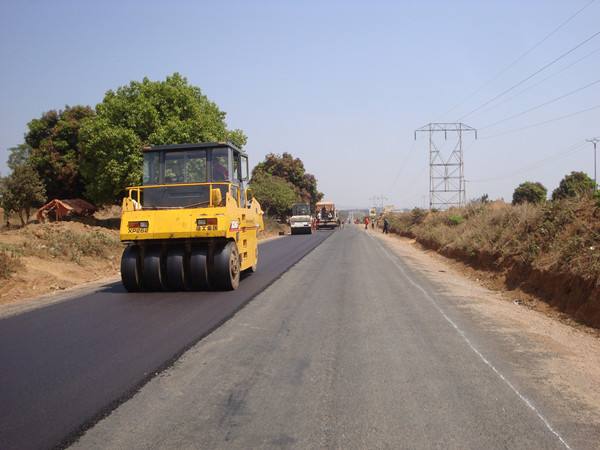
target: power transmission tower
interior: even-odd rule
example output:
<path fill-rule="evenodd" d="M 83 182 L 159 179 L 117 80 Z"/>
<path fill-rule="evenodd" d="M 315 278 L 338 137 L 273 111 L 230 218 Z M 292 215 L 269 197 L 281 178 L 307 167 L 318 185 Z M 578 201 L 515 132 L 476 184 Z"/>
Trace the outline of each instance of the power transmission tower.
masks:
<path fill-rule="evenodd" d="M 466 202 L 466 195 L 464 173 L 463 148 L 463 138 L 465 133 L 473 132 L 477 140 L 477 130 L 460 122 L 458 123 L 430 123 L 414 131 L 416 141 L 418 132 L 426 132 L 429 136 L 429 161 L 430 171 L 429 194 L 429 208 L 446 209 L 452 206 L 463 206 Z M 436 139 L 442 133 L 446 142 L 449 134 L 456 134 L 456 142 L 448 155 L 442 154 Z"/>
<path fill-rule="evenodd" d="M 596 137 L 590 139 L 586 139 L 586 141 L 592 143 L 594 148 L 594 178 L 595 188 L 593 189 L 597 189 L 597 160 L 596 151 L 597 143 L 600 142 L 600 138 Z"/>
<path fill-rule="evenodd" d="M 389 200 L 388 199 L 388 198 L 382 195 L 378 195 L 380 196 L 374 196 L 370 198 L 370 200 L 375 208 L 379 205 L 381 211 L 383 211 L 384 200 L 385 201 Z"/>

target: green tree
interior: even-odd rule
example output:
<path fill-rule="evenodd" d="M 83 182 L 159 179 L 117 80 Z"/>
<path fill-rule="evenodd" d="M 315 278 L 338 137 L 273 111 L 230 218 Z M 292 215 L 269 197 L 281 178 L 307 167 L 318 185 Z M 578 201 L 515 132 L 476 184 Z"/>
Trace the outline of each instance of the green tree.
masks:
<path fill-rule="evenodd" d="M 17 167 L 28 163 L 30 158 L 31 148 L 28 144 L 23 143 L 16 146 L 8 149 L 9 154 L 7 162 L 7 165 L 9 169 L 13 170 Z"/>
<path fill-rule="evenodd" d="M 318 191 L 316 178 L 313 175 L 306 172 L 303 162 L 298 158 L 294 158 L 291 154 L 287 153 L 280 155 L 271 153 L 266 156 L 264 161 L 255 166 L 252 173 L 252 177 L 262 174 L 268 174 L 283 179 L 292 184 L 301 201 L 308 202 L 314 208 L 315 204 L 323 198 L 323 194 Z"/>
<path fill-rule="evenodd" d="M 533 182 L 527 181 L 520 184 L 515 190 L 513 194 L 513 198 L 512 203 L 514 205 L 521 204 L 526 202 L 535 204 L 544 202 L 547 197 L 547 191 L 546 187 L 542 184 L 538 182 Z"/>
<path fill-rule="evenodd" d="M 28 131 L 25 136 L 26 145 L 31 148 L 28 158 L 28 162 L 36 171 L 44 184 L 47 195 L 52 198 L 66 198 L 81 197 L 83 193 L 83 182 L 80 176 L 80 170 L 79 166 L 81 154 L 79 142 L 79 131 L 84 121 L 94 116 L 94 110 L 88 106 L 66 106 L 64 110 L 59 111 L 53 110 L 43 113 L 41 117 L 28 122 Z M 23 157 L 19 156 L 20 162 Z"/>
<path fill-rule="evenodd" d="M 8 176 L 2 179 L 0 185 L 0 201 L 7 217 L 11 213 L 17 213 L 23 226 L 27 223 L 31 214 L 31 209 L 42 204 L 46 200 L 45 189 L 42 181 L 35 170 L 29 164 L 24 164 L 15 167 L 12 173 Z"/>
<path fill-rule="evenodd" d="M 595 188 L 595 183 L 586 173 L 573 171 L 562 179 L 558 187 L 552 192 L 552 200 L 557 200 L 572 197 L 589 196 L 593 195 Z"/>
<path fill-rule="evenodd" d="M 294 186 L 283 178 L 264 173 L 260 173 L 253 176 L 250 185 L 254 195 L 260 203 L 263 209 L 267 215 L 282 217 L 287 216 L 293 204 L 299 200 L 295 190 Z"/>
<path fill-rule="evenodd" d="M 141 182 L 142 168 L 142 147 L 148 145 L 207 142 L 212 141 L 229 141 L 240 147 L 246 144 L 246 137 L 241 130 L 228 130 L 225 121 L 226 114 L 204 95 L 199 88 L 189 84 L 187 79 L 176 73 L 161 81 L 151 81 L 145 77 L 141 82 L 133 81 L 128 85 L 120 87 L 115 91 L 109 90 L 96 108 L 97 116 L 85 122 L 80 133 L 82 149 L 81 171 L 88 197 L 98 203 L 114 202 L 121 196 L 126 186 Z"/>

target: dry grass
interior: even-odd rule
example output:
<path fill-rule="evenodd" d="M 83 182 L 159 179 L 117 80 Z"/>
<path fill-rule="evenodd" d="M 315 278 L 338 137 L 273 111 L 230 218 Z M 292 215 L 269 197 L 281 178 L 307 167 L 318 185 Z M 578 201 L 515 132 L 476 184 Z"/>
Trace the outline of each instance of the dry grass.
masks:
<path fill-rule="evenodd" d="M 11 232 L 11 239 L 7 242 L 0 241 L 0 252 L 11 257 L 13 261 L 17 261 L 21 257 L 34 256 L 46 259 L 59 259 L 73 261 L 81 265 L 82 258 L 87 256 L 99 258 L 111 258 L 121 247 L 118 234 L 112 231 L 97 227 L 71 222 L 58 222 L 45 224 L 32 224 L 18 230 Z"/>
<path fill-rule="evenodd" d="M 4 250 L 0 250 L 0 278 L 3 279 L 9 278 L 12 274 L 22 267 L 22 264 L 18 256 L 14 255 L 12 252 Z"/>
<path fill-rule="evenodd" d="M 515 206 L 501 202 L 471 204 L 463 208 L 437 212 L 418 210 L 389 217 L 392 232 L 415 238 L 418 242 L 443 254 L 466 262 L 478 268 L 506 272 L 507 284 L 523 286 L 547 296 L 551 303 L 566 311 L 581 315 L 584 309 L 586 317 L 578 317 L 584 321 L 600 326 L 600 210 L 593 199 L 572 199 L 538 205 L 525 204 Z M 589 318 L 590 313 L 594 316 L 593 320 Z"/>

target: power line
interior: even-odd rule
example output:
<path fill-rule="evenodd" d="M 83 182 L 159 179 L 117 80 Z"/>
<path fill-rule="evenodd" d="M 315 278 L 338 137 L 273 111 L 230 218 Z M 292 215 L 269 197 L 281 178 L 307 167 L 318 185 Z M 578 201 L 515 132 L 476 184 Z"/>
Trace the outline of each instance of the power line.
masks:
<path fill-rule="evenodd" d="M 600 30 L 587 38 L 586 39 L 543 66 L 528 76 L 485 102 L 469 112 L 465 114 L 458 119 L 460 121 L 478 111 L 509 92 L 510 92 L 546 69 L 570 54 L 593 39 L 600 34 Z"/>
<path fill-rule="evenodd" d="M 600 48 L 598 48 L 576 60 L 559 70 L 543 78 L 537 82 L 532 84 L 517 92 L 513 95 L 507 98 L 502 101 L 490 106 L 482 111 L 484 113 L 489 111 L 516 98 L 522 94 L 538 86 L 549 79 L 554 77 L 567 70 L 582 61 L 599 52 Z"/>
<path fill-rule="evenodd" d="M 462 100 L 454 106 L 442 114 L 442 118 L 448 114 L 466 102 L 485 87 L 498 79 L 502 75 L 505 73 L 547 40 L 597 0 L 591 0 L 561 23 L 549 33 L 546 35 L 539 41 L 519 56 L 490 79 L 486 81 Z"/>
<path fill-rule="evenodd" d="M 552 160 L 564 157 L 582 149 L 588 143 L 585 141 L 579 141 L 566 149 L 539 160 L 526 165 L 510 173 L 490 178 L 469 180 L 470 182 L 483 183 L 508 179 L 514 176 L 537 168 Z"/>
<path fill-rule="evenodd" d="M 409 157 L 412 153 L 417 142 L 413 140 L 411 145 L 400 161 L 401 161 L 401 164 L 396 176 L 395 176 L 394 180 L 391 185 L 389 191 L 394 187 L 403 171 L 407 161 Z"/>
<path fill-rule="evenodd" d="M 594 106 L 565 115 L 544 121 L 532 124 L 524 127 L 508 130 L 504 132 L 489 136 L 484 136 L 479 139 L 489 139 L 502 136 L 513 133 L 544 125 L 550 123 L 566 119 L 587 112 L 600 108 L 600 104 Z"/>
<path fill-rule="evenodd" d="M 497 125 L 521 116 L 538 109 L 565 98 L 600 83 L 600 78 L 586 85 L 554 98 L 543 103 L 527 109 L 521 112 L 497 121 L 485 126 L 478 128 L 481 130 L 493 127 Z"/>

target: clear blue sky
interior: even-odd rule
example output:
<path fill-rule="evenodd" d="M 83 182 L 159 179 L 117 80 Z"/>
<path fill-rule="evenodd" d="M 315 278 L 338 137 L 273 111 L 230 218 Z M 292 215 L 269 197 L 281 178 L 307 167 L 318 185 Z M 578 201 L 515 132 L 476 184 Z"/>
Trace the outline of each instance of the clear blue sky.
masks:
<path fill-rule="evenodd" d="M 143 78 L 160 79 L 178 70 L 227 112 L 228 126 L 242 129 L 249 135 L 247 150 L 255 164 L 269 152 L 290 152 L 304 160 L 307 170 L 315 174 L 325 195 L 344 206 L 368 206 L 370 197 L 381 194 L 398 207 L 422 206 L 428 187 L 426 140 L 413 141 L 413 130 L 431 121 L 454 120 L 522 79 L 600 29 L 600 0 L 498 78 L 445 117 L 440 116 L 547 34 L 590 0 L 464 1 L 347 1 L 313 2 L 283 1 L 161 2 L 6 1 L 0 3 L 0 171 L 5 174 L 6 149 L 21 142 L 27 122 L 47 110 L 77 104 L 96 105 L 106 90 Z M 465 159 L 469 198 L 485 193 L 510 200 L 515 185 L 526 179 L 541 181 L 552 190 L 565 173 L 574 170 L 594 171 L 591 145 L 516 174 L 523 167 L 564 150 L 588 137 L 600 135 L 600 109 L 543 126 L 488 139 L 484 137 L 571 113 L 600 103 L 600 84 L 482 132 L 478 141 L 467 144 Z M 600 51 L 511 100 L 488 111 L 480 111 L 463 120 L 477 129 L 600 79 Z M 600 35 L 507 96 L 563 68 L 600 47 Z"/>

